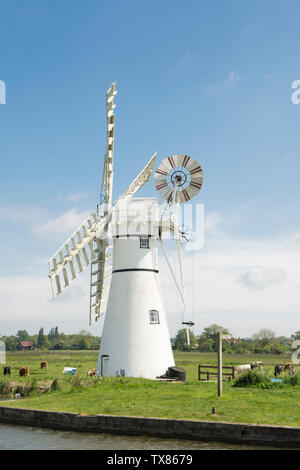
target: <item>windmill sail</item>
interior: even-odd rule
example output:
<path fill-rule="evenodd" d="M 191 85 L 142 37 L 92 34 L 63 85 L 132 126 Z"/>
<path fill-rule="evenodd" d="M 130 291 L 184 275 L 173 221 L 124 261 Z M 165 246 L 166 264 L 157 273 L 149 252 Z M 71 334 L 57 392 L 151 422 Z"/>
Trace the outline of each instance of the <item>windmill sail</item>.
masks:
<path fill-rule="evenodd" d="M 74 232 L 54 254 L 48 261 L 49 269 L 49 277 L 51 281 L 52 291 L 54 297 L 61 293 L 63 289 L 69 286 L 71 280 L 76 279 L 77 275 L 83 271 L 88 264 L 96 257 L 94 241 L 96 239 L 97 227 L 99 220 L 95 213 L 92 213 Z"/>
<path fill-rule="evenodd" d="M 112 272 L 112 255 L 111 246 L 108 245 L 108 240 L 97 239 L 99 248 L 96 251 L 96 258 L 91 263 L 90 286 L 90 309 L 89 324 L 91 325 L 92 320 L 96 321 L 104 314 L 109 291 L 110 283 Z"/>
<path fill-rule="evenodd" d="M 76 278 L 92 261 L 99 261 L 97 275 L 101 278 L 98 280 L 104 279 L 105 263 L 107 259 L 105 248 L 108 241 L 109 233 L 107 229 L 110 225 L 114 208 L 118 208 L 125 201 L 131 198 L 149 179 L 153 171 L 156 155 L 155 153 L 145 167 L 116 202 L 114 206 L 108 211 L 106 215 L 100 218 L 94 213 L 82 223 L 58 250 L 54 254 L 49 260 L 49 277 L 51 281 L 53 297 L 55 297 L 61 293 L 63 289 L 69 286 L 70 282 Z M 102 261 L 98 258 L 102 254 Z M 103 293 L 99 291 L 98 294 Z"/>
<path fill-rule="evenodd" d="M 131 198 L 142 186 L 148 182 L 151 176 L 153 171 L 157 153 L 155 153 L 144 168 L 131 184 L 130 184 L 128 188 L 119 199 L 119 201 Z"/>
<path fill-rule="evenodd" d="M 90 296 L 89 325 L 93 320 L 97 321 L 104 312 L 102 307 L 105 301 L 102 294 L 105 290 L 108 294 L 110 283 L 111 271 L 110 266 L 107 262 L 112 257 L 112 253 L 109 253 L 109 242 L 107 237 L 95 240 L 99 244 L 96 250 L 96 258 L 91 262 L 90 281 Z M 112 207 L 113 171 L 114 143 L 115 116 L 114 111 L 115 107 L 114 100 L 116 94 L 117 94 L 115 81 L 107 91 L 106 98 L 107 139 L 106 152 L 104 162 L 102 183 L 101 190 L 101 194 L 104 199 L 104 217 Z M 108 223 L 104 229 L 107 233 L 109 229 Z M 98 206 L 98 216 L 100 209 Z"/>
<path fill-rule="evenodd" d="M 115 119 L 114 110 L 116 106 L 114 102 L 114 99 L 117 93 L 116 86 L 116 81 L 111 86 L 107 92 L 106 97 L 106 108 L 107 130 L 107 140 L 105 157 L 104 164 L 102 181 L 101 192 L 104 197 L 105 206 L 105 210 L 110 210 L 112 203 L 113 172 L 114 141 L 115 139 L 114 135 L 115 123 Z"/>

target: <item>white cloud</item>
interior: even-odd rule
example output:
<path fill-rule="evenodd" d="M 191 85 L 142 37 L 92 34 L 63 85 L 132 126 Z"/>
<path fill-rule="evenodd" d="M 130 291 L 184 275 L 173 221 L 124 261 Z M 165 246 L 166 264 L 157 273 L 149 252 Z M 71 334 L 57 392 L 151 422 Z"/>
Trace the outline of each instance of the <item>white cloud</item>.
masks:
<path fill-rule="evenodd" d="M 26 276 L 4 277 L 0 277 L 0 334 L 15 334 L 18 329 L 26 329 L 30 334 L 37 333 L 40 327 L 44 327 L 47 333 L 53 326 L 58 326 L 59 330 L 68 333 L 75 333 L 79 331 L 83 328 L 88 330 L 89 318 L 89 273 L 85 272 L 67 289 L 61 295 L 54 299 L 52 297 L 50 282 L 45 272 L 45 277 L 36 275 Z M 90 331 L 96 335 L 100 335 L 101 328 L 101 324 L 96 324 Z"/>
<path fill-rule="evenodd" d="M 87 196 L 87 194 L 85 193 L 69 193 L 71 194 L 63 195 L 59 195 L 59 197 L 57 197 L 61 200 L 64 200 L 69 202 L 76 203 L 86 198 Z"/>
<path fill-rule="evenodd" d="M 272 285 L 276 283 L 280 283 L 286 280 L 287 276 L 286 276 L 285 272 L 280 269 L 267 268 L 259 266 L 251 267 L 237 278 L 237 281 L 243 284 L 247 287 L 254 290 L 259 289 L 263 289 Z"/>
<path fill-rule="evenodd" d="M 213 211 L 205 214 L 205 233 L 209 235 L 216 235 L 218 232 L 220 228 L 221 220 L 222 220 L 220 215 L 218 211 Z"/>
<path fill-rule="evenodd" d="M 38 234 L 45 236 L 56 237 L 66 236 L 70 236 L 74 230 L 82 224 L 86 218 L 90 215 L 91 211 L 86 211 L 78 212 L 74 207 L 55 218 L 41 224 L 40 225 L 36 224 L 33 227 L 33 231 Z"/>
<path fill-rule="evenodd" d="M 208 87 L 204 89 L 204 92 L 212 92 L 217 90 L 226 89 L 233 89 L 235 84 L 239 81 L 240 81 L 242 77 L 237 73 L 234 71 L 230 72 L 229 72 L 226 79 L 222 81 Z"/>
<path fill-rule="evenodd" d="M 57 217 L 53 217 L 49 210 L 42 207 L 20 205 L 2 204 L 0 207 L 0 220 L 8 222 L 19 223 L 29 226 L 34 233 L 44 236 L 48 234 L 51 238 L 56 233 L 58 237 L 69 232 L 69 235 L 93 212 L 89 210 L 84 210 L 80 211 L 74 207 L 66 211 Z M 80 199 L 84 194 L 77 194 L 69 195 L 69 201 L 75 201 Z"/>
<path fill-rule="evenodd" d="M 0 220 L 8 221 L 13 222 L 30 224 L 42 219 L 46 217 L 46 211 L 39 207 L 8 204 L 3 203 L 0 207 Z"/>

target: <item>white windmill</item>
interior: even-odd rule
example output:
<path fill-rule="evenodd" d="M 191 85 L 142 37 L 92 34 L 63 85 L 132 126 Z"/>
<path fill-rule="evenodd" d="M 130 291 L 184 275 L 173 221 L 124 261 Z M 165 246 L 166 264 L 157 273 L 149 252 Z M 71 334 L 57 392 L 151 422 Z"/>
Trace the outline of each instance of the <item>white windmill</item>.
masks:
<path fill-rule="evenodd" d="M 105 157 L 101 192 L 102 198 L 96 212 L 92 213 L 49 260 L 49 274 L 54 298 L 87 266 L 91 265 L 90 298 L 90 325 L 92 320 L 96 321 L 105 314 L 102 337 L 97 366 L 97 375 L 111 376 L 122 375 L 134 377 L 155 378 L 165 373 L 168 368 L 174 366 L 174 361 L 162 298 L 158 264 L 158 244 L 160 244 L 181 297 L 184 308 L 186 328 L 190 323 L 187 319 L 183 274 L 181 262 L 180 239 L 181 233 L 177 221 L 178 205 L 188 200 L 201 190 L 203 175 L 200 165 L 190 157 L 180 154 L 164 159 L 155 172 L 156 188 L 167 202 L 171 215 L 169 219 L 165 220 L 156 198 L 131 198 L 149 180 L 153 171 L 156 155 L 155 153 L 140 174 L 133 181 L 125 192 L 112 204 L 114 133 L 115 121 L 114 115 L 116 88 L 114 82 L 107 93 L 107 147 Z M 164 231 L 172 232 L 177 242 L 180 271 L 180 279 L 178 280 L 171 266 L 163 240 Z M 187 328 L 187 338 L 189 343 L 189 337 Z"/>

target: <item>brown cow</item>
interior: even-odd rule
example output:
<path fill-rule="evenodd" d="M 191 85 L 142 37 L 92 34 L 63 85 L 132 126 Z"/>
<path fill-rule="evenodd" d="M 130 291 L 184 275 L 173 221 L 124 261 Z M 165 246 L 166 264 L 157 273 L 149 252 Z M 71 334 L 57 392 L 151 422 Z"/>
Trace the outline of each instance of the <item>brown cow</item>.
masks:
<path fill-rule="evenodd" d="M 284 366 L 284 371 L 288 370 L 289 375 L 294 375 L 295 373 L 295 368 L 293 364 L 294 363 L 286 363 Z"/>
<path fill-rule="evenodd" d="M 26 366 L 22 367 L 21 367 L 19 371 L 19 376 L 21 377 L 25 376 L 29 376 L 29 371 L 28 367 L 24 367 Z"/>
<path fill-rule="evenodd" d="M 49 368 L 48 367 L 48 363 L 46 361 L 42 361 L 40 364 L 40 366 L 41 370 Z"/>
<path fill-rule="evenodd" d="M 284 366 L 281 364 L 277 364 L 275 367 L 274 372 L 275 378 L 278 374 L 279 375 L 283 372 Z"/>
<path fill-rule="evenodd" d="M 95 376 L 96 372 L 96 369 L 92 369 L 88 371 L 88 376 Z"/>

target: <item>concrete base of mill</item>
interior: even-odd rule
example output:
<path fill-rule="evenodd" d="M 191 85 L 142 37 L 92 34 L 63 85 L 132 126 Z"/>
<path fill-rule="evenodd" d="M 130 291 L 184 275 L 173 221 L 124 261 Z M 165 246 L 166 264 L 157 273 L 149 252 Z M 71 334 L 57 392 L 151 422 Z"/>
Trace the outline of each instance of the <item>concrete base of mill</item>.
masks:
<path fill-rule="evenodd" d="M 41 427 L 59 430 L 65 430 L 96 433 L 106 433 L 124 435 L 144 435 L 166 438 L 177 438 L 195 440 L 216 441 L 241 444 L 262 445 L 280 447 L 291 447 L 300 449 L 300 427 L 273 426 L 261 425 L 251 425 L 240 423 L 211 422 L 175 419 L 116 416 L 112 415 L 99 415 L 87 416 L 71 413 L 13 408 L 0 406 L 0 423 L 5 423 Z"/>

